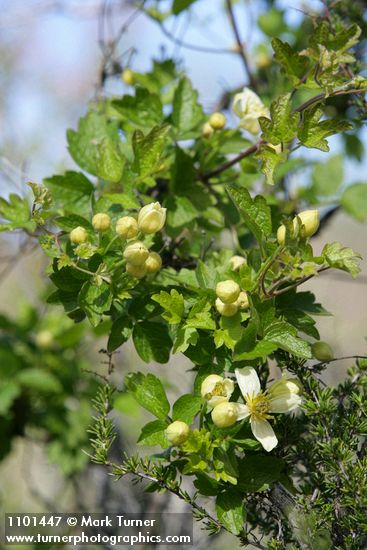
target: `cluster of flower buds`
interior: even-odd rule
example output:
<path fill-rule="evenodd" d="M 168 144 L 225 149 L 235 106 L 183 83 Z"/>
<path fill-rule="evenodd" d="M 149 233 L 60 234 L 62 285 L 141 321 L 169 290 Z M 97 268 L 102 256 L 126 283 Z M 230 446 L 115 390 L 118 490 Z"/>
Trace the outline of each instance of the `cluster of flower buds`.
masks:
<path fill-rule="evenodd" d="M 308 238 L 315 234 L 319 227 L 320 221 L 319 210 L 307 210 L 299 213 L 293 220 L 293 233 L 292 237 Z M 280 245 L 284 245 L 286 237 L 286 228 L 284 224 L 279 226 L 277 233 L 277 240 Z"/>
<path fill-rule="evenodd" d="M 132 216 L 123 216 L 117 220 L 115 230 L 118 236 L 130 241 L 124 250 L 123 255 L 126 260 L 126 272 L 132 276 L 137 278 L 141 278 L 148 274 L 157 272 L 162 267 L 162 260 L 160 256 L 157 252 L 149 251 L 145 244 L 139 239 L 146 235 L 152 235 L 160 231 L 164 226 L 166 219 L 166 209 L 161 206 L 159 202 L 155 202 L 144 206 L 140 210 L 138 214 L 137 219 Z M 111 219 L 109 215 L 105 213 L 96 213 L 92 219 L 92 225 L 95 231 L 102 233 L 108 231 L 111 226 Z M 87 231 L 84 227 L 78 226 L 70 232 L 70 240 L 73 245 L 79 245 L 85 243 L 90 239 Z"/>
<path fill-rule="evenodd" d="M 93 216 L 92 221 L 92 225 L 95 231 L 102 233 L 107 231 L 111 225 L 111 219 L 109 215 L 105 213 L 98 213 Z M 87 231 L 83 226 L 79 226 L 70 231 L 70 240 L 72 244 L 77 245 L 85 243 L 89 240 L 89 236 Z"/>
<path fill-rule="evenodd" d="M 214 112 L 209 116 L 208 120 L 204 124 L 202 130 L 202 136 L 205 138 L 210 138 L 216 130 L 222 130 L 225 126 L 227 121 L 225 116 L 220 112 Z"/>
<path fill-rule="evenodd" d="M 223 316 L 230 317 L 236 314 L 239 309 L 247 309 L 249 306 L 249 300 L 246 292 L 241 290 L 240 286 L 234 281 L 229 279 L 218 283 L 216 287 L 216 292 L 217 298 L 215 304 L 217 311 Z"/>
<path fill-rule="evenodd" d="M 166 209 L 161 207 L 160 202 L 156 202 L 143 206 L 139 212 L 137 220 L 130 216 L 125 216 L 119 219 L 116 224 L 116 233 L 121 236 L 127 239 L 134 239 L 141 233 L 147 235 L 151 235 L 157 233 L 163 228 L 166 218 Z M 141 278 L 148 274 L 157 272 L 162 267 L 162 260 L 160 256 L 157 252 L 150 252 L 144 243 L 140 240 L 135 240 L 127 245 L 124 251 L 123 255 L 126 260 L 126 272 L 132 276 L 137 278 Z"/>

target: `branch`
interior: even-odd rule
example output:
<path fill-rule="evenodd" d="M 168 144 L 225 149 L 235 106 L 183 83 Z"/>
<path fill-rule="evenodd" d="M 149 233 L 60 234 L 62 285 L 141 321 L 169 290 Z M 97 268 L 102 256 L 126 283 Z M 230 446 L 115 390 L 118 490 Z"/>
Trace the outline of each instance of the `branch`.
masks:
<path fill-rule="evenodd" d="M 258 141 L 258 142 L 235 157 L 219 166 L 215 169 L 204 174 L 200 176 L 201 181 L 206 182 L 211 178 L 218 175 L 224 171 L 228 169 L 243 159 L 257 152 L 260 146 L 265 143 L 267 143 L 262 140 Z"/>
<path fill-rule="evenodd" d="M 224 48 L 215 48 L 202 46 L 188 43 L 176 37 L 161 23 L 159 26 L 163 34 L 170 40 L 175 44 L 187 49 L 191 50 L 205 53 L 218 54 L 231 54 L 236 53 L 232 49 Z"/>
<path fill-rule="evenodd" d="M 236 52 L 240 57 L 243 63 L 246 72 L 249 79 L 249 83 L 251 87 L 255 90 L 257 89 L 257 82 L 254 77 L 253 77 L 245 51 L 243 43 L 240 36 L 239 30 L 237 24 L 236 18 L 235 18 L 231 0 L 226 0 L 226 5 L 228 12 L 231 25 L 237 44 L 237 48 Z"/>

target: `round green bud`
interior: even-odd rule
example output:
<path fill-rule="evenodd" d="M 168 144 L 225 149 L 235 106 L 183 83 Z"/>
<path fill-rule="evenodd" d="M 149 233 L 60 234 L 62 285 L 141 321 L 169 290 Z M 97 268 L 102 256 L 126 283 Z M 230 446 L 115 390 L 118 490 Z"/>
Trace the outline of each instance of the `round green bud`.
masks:
<path fill-rule="evenodd" d="M 319 341 L 312 344 L 311 349 L 313 356 L 318 360 L 328 362 L 326 361 L 331 361 L 334 357 L 333 351 L 329 344 L 323 341 Z"/>
<path fill-rule="evenodd" d="M 173 445 L 180 445 L 186 441 L 188 437 L 190 432 L 190 428 L 185 422 L 181 421 L 175 421 L 169 425 L 166 429 L 166 435 L 169 442 Z"/>
<path fill-rule="evenodd" d="M 105 213 L 98 213 L 93 216 L 92 221 L 93 228 L 97 231 L 103 232 L 108 230 L 111 224 L 111 219 L 109 215 Z"/>
<path fill-rule="evenodd" d="M 140 241 L 136 241 L 128 245 L 125 249 L 123 253 L 124 258 L 131 264 L 137 266 L 145 266 L 145 262 L 149 255 L 149 251 L 144 244 Z"/>
<path fill-rule="evenodd" d="M 145 265 L 134 265 L 128 262 L 127 263 L 125 269 L 128 274 L 139 279 L 143 278 L 146 275 L 147 271 Z"/>
<path fill-rule="evenodd" d="M 245 291 L 241 291 L 238 298 L 236 302 L 235 302 L 237 306 L 241 309 L 247 309 L 249 306 L 249 301 L 247 293 Z"/>
<path fill-rule="evenodd" d="M 240 287 L 235 281 L 231 280 L 227 280 L 218 283 L 216 287 L 216 292 L 217 296 L 223 303 L 228 304 L 235 302 L 239 296 L 240 292 Z"/>
<path fill-rule="evenodd" d="M 123 238 L 130 239 L 136 237 L 138 233 L 138 227 L 137 220 L 131 216 L 125 216 L 118 219 L 116 225 L 116 233 L 120 236 L 125 237 Z"/>
<path fill-rule="evenodd" d="M 208 121 L 211 127 L 215 130 L 218 130 L 223 129 L 226 123 L 226 118 L 223 114 L 219 112 L 215 112 L 210 116 Z"/>
<path fill-rule="evenodd" d="M 221 428 L 225 428 L 234 425 L 237 420 L 238 416 L 238 409 L 236 403 L 228 402 L 220 402 L 212 411 L 211 416 L 214 423 L 217 427 Z"/>
<path fill-rule="evenodd" d="M 135 79 L 134 74 L 132 70 L 127 68 L 128 69 L 124 69 L 121 75 L 121 78 L 124 83 L 128 85 L 134 85 L 135 81 Z"/>
<path fill-rule="evenodd" d="M 318 210 L 307 210 L 299 213 L 295 218 L 293 224 L 298 224 L 300 219 L 301 225 L 301 236 L 306 238 L 310 237 L 315 234 L 319 227 L 320 223 L 320 216 Z"/>
<path fill-rule="evenodd" d="M 88 234 L 85 228 L 80 226 L 78 226 L 71 231 L 69 236 L 72 243 L 77 245 L 80 244 L 85 243 L 88 239 Z"/>
<path fill-rule="evenodd" d="M 138 226 L 139 230 L 146 234 L 152 234 L 156 233 L 162 229 L 165 223 L 166 219 L 166 209 L 161 206 L 159 202 L 154 202 L 156 203 L 151 203 L 142 207 L 138 215 Z"/>
<path fill-rule="evenodd" d="M 238 306 L 236 302 L 227 304 L 223 303 L 221 299 L 217 297 L 215 304 L 216 308 L 218 312 L 221 315 L 225 317 L 230 317 L 234 316 L 237 312 L 238 310 Z"/>
<path fill-rule="evenodd" d="M 202 136 L 207 139 L 208 139 L 213 135 L 214 131 L 212 127 L 209 123 L 210 122 L 205 122 L 202 128 Z"/>
<path fill-rule="evenodd" d="M 244 266 L 247 262 L 247 261 L 244 257 L 237 255 L 235 255 L 231 257 L 230 260 L 231 267 L 233 271 L 238 271 L 243 264 Z"/>
<path fill-rule="evenodd" d="M 145 265 L 147 273 L 154 273 L 160 270 L 162 266 L 162 261 L 161 257 L 158 253 L 154 252 L 150 252 L 148 257 L 145 262 Z"/>

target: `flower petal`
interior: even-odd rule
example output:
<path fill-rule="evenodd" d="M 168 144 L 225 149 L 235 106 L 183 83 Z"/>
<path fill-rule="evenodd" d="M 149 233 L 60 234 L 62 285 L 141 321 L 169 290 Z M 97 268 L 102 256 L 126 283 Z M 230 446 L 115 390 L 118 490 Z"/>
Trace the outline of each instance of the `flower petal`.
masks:
<path fill-rule="evenodd" d="M 233 380 L 226 378 L 223 381 L 223 385 L 228 397 L 229 398 L 232 394 L 234 390 L 234 384 Z"/>
<path fill-rule="evenodd" d="M 275 413 L 284 413 L 289 412 L 299 407 L 302 401 L 301 397 L 299 395 L 289 392 L 274 398 L 270 398 L 270 412 Z"/>
<path fill-rule="evenodd" d="M 276 436 L 270 424 L 267 420 L 259 420 L 252 416 L 250 421 L 253 434 L 257 440 L 261 443 L 264 449 L 269 452 L 277 445 L 278 441 Z"/>
<path fill-rule="evenodd" d="M 244 368 L 235 370 L 235 375 L 242 394 L 246 398 L 247 395 L 251 397 L 258 395 L 261 390 L 260 381 L 256 372 L 254 368 L 250 367 L 246 367 Z"/>
<path fill-rule="evenodd" d="M 237 404 L 238 417 L 237 418 L 238 421 L 242 420 L 246 418 L 250 415 L 250 412 L 247 406 L 242 404 Z"/>

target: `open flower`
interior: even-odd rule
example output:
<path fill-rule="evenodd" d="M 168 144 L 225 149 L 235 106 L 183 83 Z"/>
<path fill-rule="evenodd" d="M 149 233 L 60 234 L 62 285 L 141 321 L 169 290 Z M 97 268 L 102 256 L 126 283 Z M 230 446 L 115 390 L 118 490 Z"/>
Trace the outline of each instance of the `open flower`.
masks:
<path fill-rule="evenodd" d="M 240 126 L 249 132 L 255 135 L 258 134 L 261 130 L 258 120 L 261 116 L 269 117 L 269 110 L 263 103 L 257 94 L 245 86 L 242 92 L 235 95 L 232 108 L 235 115 L 240 118 Z"/>
<path fill-rule="evenodd" d="M 223 402 L 227 402 L 231 396 L 234 390 L 234 382 L 230 379 L 221 377 L 221 376 L 213 374 L 206 377 L 203 381 L 201 385 L 201 396 L 208 401 L 209 407 L 215 407 L 219 404 Z"/>
<path fill-rule="evenodd" d="M 269 387 L 267 391 L 262 391 L 259 378 L 254 368 L 250 367 L 246 367 L 242 369 L 236 369 L 235 373 L 245 404 L 237 404 L 238 412 L 237 421 L 250 417 L 250 423 L 252 432 L 255 437 L 262 445 L 265 450 L 269 452 L 277 445 L 278 441 L 276 436 L 268 420 L 272 418 L 271 413 L 286 413 L 291 411 L 298 407 L 301 403 L 301 389 L 298 380 L 283 378 L 275 382 Z"/>

